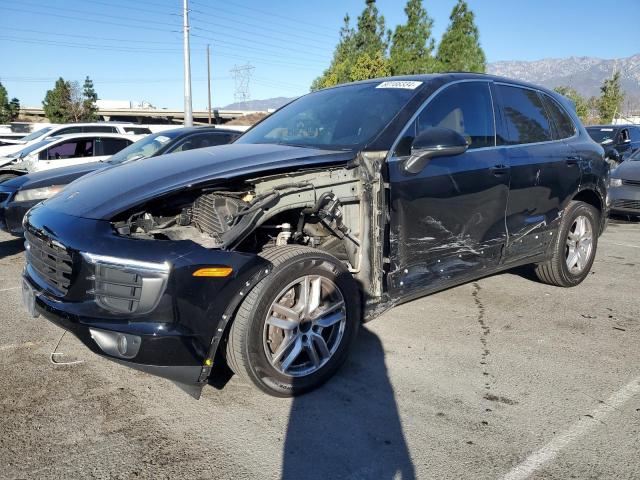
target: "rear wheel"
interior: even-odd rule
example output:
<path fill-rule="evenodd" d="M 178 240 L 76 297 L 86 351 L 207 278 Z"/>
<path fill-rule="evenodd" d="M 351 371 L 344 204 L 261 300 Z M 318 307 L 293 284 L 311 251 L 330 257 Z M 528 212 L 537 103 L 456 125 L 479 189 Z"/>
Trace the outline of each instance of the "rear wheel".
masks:
<path fill-rule="evenodd" d="M 252 289 L 240 307 L 231 327 L 226 349 L 227 362 L 233 371 L 267 393 L 278 396 L 293 396 L 312 390 L 330 378 L 346 358 L 355 337 L 360 320 L 359 292 L 351 275 L 335 257 L 307 247 L 287 246 L 270 249 L 262 255 L 274 265 L 270 274 Z"/>
<path fill-rule="evenodd" d="M 581 283 L 588 274 L 594 261 L 598 238 L 599 218 L 599 212 L 591 205 L 578 201 L 572 201 L 565 211 L 560 225 L 558 237 L 553 245 L 552 258 L 546 262 L 536 265 L 536 275 L 542 282 L 558 286 L 569 287 Z"/>

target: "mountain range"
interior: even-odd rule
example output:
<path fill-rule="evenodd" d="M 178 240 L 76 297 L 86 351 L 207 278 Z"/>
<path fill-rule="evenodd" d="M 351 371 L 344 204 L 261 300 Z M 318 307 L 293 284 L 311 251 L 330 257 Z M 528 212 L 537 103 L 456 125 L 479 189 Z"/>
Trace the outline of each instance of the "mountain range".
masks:
<path fill-rule="evenodd" d="M 614 69 L 621 72 L 621 85 L 626 95 L 622 110 L 626 111 L 640 108 L 640 53 L 629 57 L 614 59 L 603 59 L 591 57 L 572 57 L 560 59 L 546 59 L 534 61 L 501 61 L 487 64 L 487 73 L 518 79 L 552 88 L 559 86 L 568 86 L 573 88 L 585 97 L 598 96 L 603 80 L 612 76 Z"/>
<path fill-rule="evenodd" d="M 626 96 L 622 110 L 627 111 L 640 109 L 640 53 L 626 58 L 610 59 L 603 59 L 592 57 L 573 57 L 558 59 L 546 59 L 534 61 L 500 61 L 487 64 L 487 73 L 508 77 L 542 85 L 551 88 L 559 86 L 570 86 L 586 97 L 596 96 L 600 94 L 600 87 L 604 79 L 612 76 L 614 69 L 621 72 L 621 84 Z M 222 108 L 237 110 L 258 110 L 277 109 L 296 97 L 277 97 L 267 99 L 233 103 Z"/>

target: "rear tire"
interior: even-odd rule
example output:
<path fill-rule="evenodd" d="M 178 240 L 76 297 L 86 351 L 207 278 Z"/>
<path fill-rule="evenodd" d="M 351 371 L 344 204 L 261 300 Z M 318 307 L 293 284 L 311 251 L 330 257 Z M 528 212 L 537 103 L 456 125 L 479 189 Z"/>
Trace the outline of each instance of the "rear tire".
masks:
<path fill-rule="evenodd" d="M 235 373 L 268 394 L 281 397 L 296 396 L 317 388 L 331 377 L 345 360 L 356 336 L 361 318 L 359 290 L 353 277 L 339 260 L 328 254 L 311 248 L 298 246 L 284 246 L 269 249 L 260 255 L 272 264 L 271 272 L 250 291 L 239 308 L 229 332 L 226 348 L 227 363 Z"/>
<path fill-rule="evenodd" d="M 557 237 L 552 245 L 553 249 L 551 259 L 535 266 L 535 272 L 540 282 L 562 287 L 571 287 L 577 285 L 583 281 L 589 273 L 593 263 L 597 247 L 600 220 L 600 215 L 597 209 L 586 203 L 578 201 L 571 201 L 565 210 L 561 221 Z"/>

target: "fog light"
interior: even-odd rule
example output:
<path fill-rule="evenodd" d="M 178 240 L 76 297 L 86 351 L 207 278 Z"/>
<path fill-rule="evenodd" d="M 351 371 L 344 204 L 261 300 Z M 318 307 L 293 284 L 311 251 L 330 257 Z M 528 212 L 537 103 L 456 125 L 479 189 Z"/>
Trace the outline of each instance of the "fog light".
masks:
<path fill-rule="evenodd" d="M 136 356 L 140 348 L 141 342 L 141 337 L 134 335 L 90 328 L 91 337 L 105 353 L 114 357 L 130 359 Z"/>

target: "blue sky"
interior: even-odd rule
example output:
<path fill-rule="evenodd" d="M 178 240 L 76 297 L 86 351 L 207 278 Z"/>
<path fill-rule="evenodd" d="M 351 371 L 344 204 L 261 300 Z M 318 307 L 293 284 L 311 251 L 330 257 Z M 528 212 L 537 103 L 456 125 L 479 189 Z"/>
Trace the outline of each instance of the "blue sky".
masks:
<path fill-rule="evenodd" d="M 181 0 L 0 0 L 0 79 L 12 96 L 18 97 L 23 105 L 37 106 L 58 76 L 81 81 L 87 74 L 94 80 L 100 99 L 146 100 L 160 107 L 182 107 Z M 329 64 L 345 12 L 355 19 L 364 6 L 364 0 L 317 1 L 285 0 L 191 0 L 193 101 L 194 109 L 206 109 L 206 68 L 205 45 L 210 42 L 212 50 L 212 94 L 214 107 L 233 102 L 234 82 L 229 70 L 235 65 L 249 62 L 255 67 L 250 84 L 251 97 L 256 99 L 280 96 L 295 96 L 306 92 L 310 83 Z M 558 0 L 517 1 L 513 0 L 469 0 L 470 7 L 474 10 L 487 60 L 531 60 L 572 56 L 591 56 L 605 58 L 621 58 L 640 52 L 640 41 L 637 36 L 640 0 L 621 0 L 606 4 L 600 1 Z M 437 42 L 446 27 L 455 0 L 425 0 L 424 5 L 435 22 L 434 33 Z M 378 6 L 390 28 L 404 21 L 404 0 L 378 0 Z"/>

